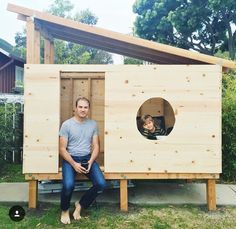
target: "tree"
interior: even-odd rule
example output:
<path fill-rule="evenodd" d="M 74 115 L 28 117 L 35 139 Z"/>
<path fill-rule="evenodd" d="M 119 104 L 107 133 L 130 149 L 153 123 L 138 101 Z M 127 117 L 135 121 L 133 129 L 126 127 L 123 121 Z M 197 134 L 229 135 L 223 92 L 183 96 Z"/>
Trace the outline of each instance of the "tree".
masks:
<path fill-rule="evenodd" d="M 228 51 L 231 59 L 235 59 L 236 41 L 236 33 L 235 29 L 236 21 L 236 1 L 232 0 L 182 0 L 137 0 L 133 6 L 133 10 L 137 15 L 135 23 L 135 33 L 142 38 L 176 46 L 182 48 L 195 50 L 205 54 L 214 55 L 219 50 L 224 51 Z"/>
<path fill-rule="evenodd" d="M 223 142 L 222 149 L 222 166 L 223 172 L 222 176 L 225 181 L 236 181 L 236 134 L 235 130 L 236 120 L 236 86 L 235 88 L 236 82 L 236 72 L 231 71 L 231 72 L 223 74 L 222 103 L 222 144 Z"/>
<path fill-rule="evenodd" d="M 59 40 L 55 40 L 55 63 L 62 64 L 109 64 L 113 63 L 112 56 L 108 53 L 104 51 L 89 47 Z M 69 18 L 75 21 L 91 25 L 96 25 L 98 18 L 88 9 L 77 12 L 75 16 L 71 16 L 71 10 L 73 9 L 73 5 L 67 0 L 55 0 L 55 2 L 50 8 L 49 12 L 54 15 Z"/>
<path fill-rule="evenodd" d="M 16 47 L 15 45 L 14 49 L 19 51 L 21 53 L 21 57 L 24 59 L 26 59 L 26 29 L 23 29 L 25 30 L 21 33 L 22 32 L 17 32 L 15 35 L 15 39 Z"/>
<path fill-rule="evenodd" d="M 142 60 L 130 57 L 124 57 L 124 63 L 125 65 L 129 64 L 138 65 L 143 65 L 144 61 Z"/>
<path fill-rule="evenodd" d="M 74 5 L 68 0 L 54 0 L 54 3 L 50 5 L 50 6 L 49 10 L 46 11 L 52 14 L 60 17 L 67 18 L 71 19 L 70 13 L 71 11 L 74 7 Z"/>
<path fill-rule="evenodd" d="M 236 59 L 236 1 L 234 0 L 209 0 L 210 7 L 214 10 L 213 11 L 218 13 L 219 20 L 223 22 L 226 30 L 226 38 L 228 39 L 225 39 L 223 44 L 221 47 L 221 51 L 227 51 L 229 52 L 229 56 L 232 60 Z"/>
<path fill-rule="evenodd" d="M 74 20 L 79 22 L 91 25 L 96 25 L 98 20 L 98 19 L 95 15 L 91 13 L 92 12 L 88 10 L 90 9 L 87 9 L 76 13 L 74 17 Z"/>
<path fill-rule="evenodd" d="M 54 43 L 55 51 L 55 63 L 58 64 L 108 64 L 113 63 L 112 55 L 104 51 L 73 43 L 59 40 L 56 39 Z M 69 0 L 54 0 L 54 4 L 52 4 L 47 12 L 48 12 L 54 15 L 70 19 L 87 24 L 94 25 L 97 23 L 98 19 L 94 14 L 87 9 L 76 13 L 75 16 L 71 16 L 72 14 L 71 12 L 74 7 Z M 16 47 L 21 50 L 21 51 L 25 56 L 26 44 L 26 30 L 22 33 L 17 33 L 15 37 Z M 41 43 L 42 54 L 43 52 L 43 40 Z M 40 58 L 43 59 L 43 57 Z"/>

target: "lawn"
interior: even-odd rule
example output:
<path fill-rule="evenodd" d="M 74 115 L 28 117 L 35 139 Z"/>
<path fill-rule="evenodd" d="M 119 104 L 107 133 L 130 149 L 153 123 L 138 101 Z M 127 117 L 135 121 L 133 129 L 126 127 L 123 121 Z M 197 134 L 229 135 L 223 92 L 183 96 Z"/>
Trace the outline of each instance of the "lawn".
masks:
<path fill-rule="evenodd" d="M 1 169 L 0 183 L 1 182 L 25 182 L 24 175 L 22 173 L 22 164 L 10 164 L 6 163 L 5 165 L 4 163 L 4 168 Z"/>
<path fill-rule="evenodd" d="M 236 207 L 218 207 L 216 212 L 208 212 L 205 206 L 181 205 L 169 206 L 171 205 L 149 206 L 138 206 L 129 204 L 129 212 L 127 213 L 120 212 L 118 205 L 103 205 L 93 206 L 82 213 L 82 220 L 77 222 L 73 220 L 70 225 L 62 225 L 59 220 L 60 211 L 58 204 L 40 203 L 39 204 L 37 209 L 28 209 L 26 205 L 22 205 L 26 212 L 26 216 L 22 221 L 18 222 L 11 221 L 8 215 L 10 207 L 14 205 L 13 203 L 1 203 L 0 208 L 0 229 L 16 229 L 20 228 L 24 229 L 39 228 L 47 229 L 54 228 L 78 228 L 97 229 L 95 228 L 130 229 L 132 228 L 137 229 L 141 228 L 146 229 L 150 228 L 157 229 L 179 229 L 191 228 L 212 229 L 231 229 L 236 228 Z M 23 166 L 19 165 L 9 164 L 5 168 L 1 174 L 0 182 L 19 182 L 24 181 L 24 177 L 21 172 Z"/>
<path fill-rule="evenodd" d="M 91 229 L 100 228 L 125 229 L 129 229 L 133 228 L 137 229 L 141 228 L 146 229 L 150 228 L 157 229 L 180 228 L 185 228 L 218 229 L 229 229 L 236 228 L 236 207 L 218 207 L 217 211 L 213 212 L 208 212 L 205 207 L 198 207 L 190 205 L 176 206 L 165 205 L 159 206 L 139 206 L 133 205 L 129 206 L 129 212 L 127 213 L 119 212 L 119 205 L 105 205 L 99 204 L 99 206 L 93 206 L 87 210 L 82 212 L 82 219 L 79 221 L 72 220 L 71 225 L 62 225 L 59 220 L 60 213 L 58 204 L 40 203 L 37 209 L 28 210 L 27 206 L 23 206 L 26 211 L 26 216 L 22 221 L 18 222 L 11 221 L 8 215 L 9 208 L 13 205 L 4 203 L 0 207 L 0 228 L 4 229 L 33 228 L 44 228 L 48 229 L 53 228 L 87 228 Z"/>

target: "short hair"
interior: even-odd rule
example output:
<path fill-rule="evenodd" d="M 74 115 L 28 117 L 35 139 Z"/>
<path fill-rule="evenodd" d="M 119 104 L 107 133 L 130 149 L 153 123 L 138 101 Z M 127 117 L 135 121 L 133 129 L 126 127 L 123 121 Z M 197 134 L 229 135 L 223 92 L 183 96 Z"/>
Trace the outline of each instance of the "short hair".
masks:
<path fill-rule="evenodd" d="M 78 97 L 80 98 L 77 98 L 75 105 L 77 108 L 78 102 L 82 100 L 82 101 L 86 101 L 88 104 L 90 108 L 90 102 L 87 98 L 83 97 Z"/>
<path fill-rule="evenodd" d="M 139 131 L 142 132 L 144 131 L 144 125 L 147 119 L 148 120 L 149 119 L 151 121 L 155 124 L 154 120 L 152 116 L 148 114 L 144 115 L 143 114 L 139 120 L 137 120 L 137 126 Z"/>
<path fill-rule="evenodd" d="M 145 123 L 148 119 L 149 120 L 153 122 L 154 123 L 153 117 L 151 115 L 147 114 L 145 115 L 143 115 L 140 119 L 140 126 L 142 127 Z"/>

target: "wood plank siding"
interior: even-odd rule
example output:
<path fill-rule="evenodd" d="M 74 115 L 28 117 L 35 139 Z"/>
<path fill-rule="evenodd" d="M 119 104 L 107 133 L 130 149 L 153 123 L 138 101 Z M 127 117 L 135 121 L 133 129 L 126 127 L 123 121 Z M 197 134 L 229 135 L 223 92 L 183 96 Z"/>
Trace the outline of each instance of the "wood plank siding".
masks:
<path fill-rule="evenodd" d="M 24 68 L 24 63 L 22 62 L 9 57 L 0 52 L 0 93 L 12 93 L 12 89 L 15 87 L 15 66 L 18 66 Z"/>

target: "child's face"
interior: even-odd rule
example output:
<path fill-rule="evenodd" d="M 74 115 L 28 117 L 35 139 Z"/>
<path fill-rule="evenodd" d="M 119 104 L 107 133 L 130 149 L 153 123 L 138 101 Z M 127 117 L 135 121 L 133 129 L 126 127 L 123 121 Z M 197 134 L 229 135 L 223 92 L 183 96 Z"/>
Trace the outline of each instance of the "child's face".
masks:
<path fill-rule="evenodd" d="M 144 124 L 143 127 L 144 128 L 150 131 L 154 130 L 155 126 L 154 128 L 154 124 L 153 120 L 149 119 L 147 119 Z"/>

